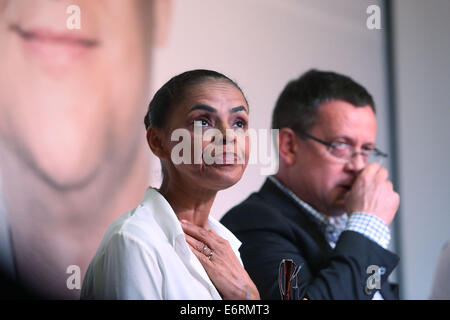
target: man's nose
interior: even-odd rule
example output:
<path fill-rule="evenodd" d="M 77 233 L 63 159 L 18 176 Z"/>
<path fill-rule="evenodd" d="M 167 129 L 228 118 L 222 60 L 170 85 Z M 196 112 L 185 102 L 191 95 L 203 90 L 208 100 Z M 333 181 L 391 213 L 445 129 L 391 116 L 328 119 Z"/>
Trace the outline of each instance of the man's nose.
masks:
<path fill-rule="evenodd" d="M 367 163 L 367 158 L 361 153 L 356 152 L 356 153 L 352 155 L 352 156 L 349 160 L 346 165 L 347 170 L 358 172 L 362 170 L 366 167 Z"/>

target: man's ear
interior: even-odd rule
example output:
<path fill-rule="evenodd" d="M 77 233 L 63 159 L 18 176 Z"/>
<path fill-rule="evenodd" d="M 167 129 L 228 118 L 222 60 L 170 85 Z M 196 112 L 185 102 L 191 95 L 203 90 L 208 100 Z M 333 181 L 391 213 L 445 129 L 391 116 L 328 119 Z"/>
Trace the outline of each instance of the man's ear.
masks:
<path fill-rule="evenodd" d="M 279 130 L 278 144 L 279 146 L 279 155 L 281 159 L 286 165 L 291 166 L 295 164 L 298 149 L 298 145 L 296 141 L 297 136 L 293 130 L 289 128 L 283 128 Z"/>
<path fill-rule="evenodd" d="M 153 0 L 153 7 L 154 31 L 153 38 L 154 36 L 154 44 L 158 47 L 164 47 L 168 40 L 168 37 L 170 30 L 172 11 L 172 0 Z"/>
<path fill-rule="evenodd" d="M 147 131 L 147 141 L 149 146 L 151 150 L 158 158 L 163 159 L 161 158 L 166 158 L 167 152 L 165 148 L 163 147 L 167 144 L 164 143 L 164 133 L 161 129 L 151 126 L 150 126 Z"/>

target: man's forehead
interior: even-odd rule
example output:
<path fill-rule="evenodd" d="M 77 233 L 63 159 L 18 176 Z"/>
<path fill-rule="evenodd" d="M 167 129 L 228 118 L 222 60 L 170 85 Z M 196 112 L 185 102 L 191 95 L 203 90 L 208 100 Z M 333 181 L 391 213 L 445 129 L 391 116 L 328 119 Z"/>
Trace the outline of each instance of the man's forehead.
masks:
<path fill-rule="evenodd" d="M 362 138 L 371 140 L 375 139 L 376 131 L 376 118 L 372 109 L 369 105 L 365 106 L 355 106 L 347 102 L 341 101 L 332 101 L 323 104 L 319 107 L 315 123 L 313 130 L 319 130 L 329 135 L 346 136 L 353 139 Z"/>

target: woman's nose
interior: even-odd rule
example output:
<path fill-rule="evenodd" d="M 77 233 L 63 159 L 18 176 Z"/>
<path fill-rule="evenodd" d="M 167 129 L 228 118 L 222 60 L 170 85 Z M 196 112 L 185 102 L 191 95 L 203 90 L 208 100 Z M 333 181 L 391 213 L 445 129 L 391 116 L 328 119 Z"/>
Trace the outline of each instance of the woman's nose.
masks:
<path fill-rule="evenodd" d="M 227 124 L 220 124 L 217 128 L 220 132 L 222 136 L 222 138 L 221 142 L 225 145 L 225 144 L 234 142 L 236 138 L 235 135 L 235 134 L 231 127 Z"/>

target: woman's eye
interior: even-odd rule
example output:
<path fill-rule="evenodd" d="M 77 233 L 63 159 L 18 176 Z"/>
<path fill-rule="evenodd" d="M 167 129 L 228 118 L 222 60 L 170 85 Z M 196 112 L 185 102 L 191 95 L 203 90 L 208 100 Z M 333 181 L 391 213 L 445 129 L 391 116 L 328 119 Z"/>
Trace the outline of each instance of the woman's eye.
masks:
<path fill-rule="evenodd" d="M 239 120 L 235 122 L 234 125 L 235 126 L 241 128 L 245 128 L 246 124 L 247 123 L 241 120 Z"/>
<path fill-rule="evenodd" d="M 197 119 L 199 120 L 195 120 L 194 123 L 195 125 L 202 126 L 202 127 L 209 126 L 210 124 L 208 120 L 204 119 Z"/>

